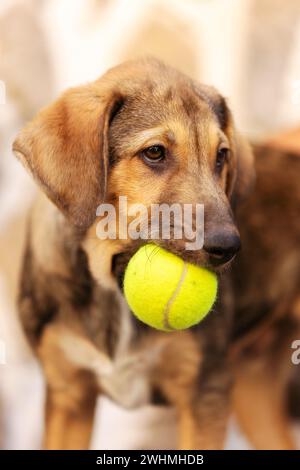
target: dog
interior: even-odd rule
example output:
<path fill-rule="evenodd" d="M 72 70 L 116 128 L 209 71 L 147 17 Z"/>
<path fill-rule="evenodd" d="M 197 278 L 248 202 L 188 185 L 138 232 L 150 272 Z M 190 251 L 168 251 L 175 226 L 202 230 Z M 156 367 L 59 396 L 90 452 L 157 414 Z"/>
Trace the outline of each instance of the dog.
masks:
<path fill-rule="evenodd" d="M 188 330 L 166 333 L 154 330 L 135 319 L 130 312 L 122 293 L 122 280 L 128 260 L 146 240 L 116 239 L 101 240 L 96 236 L 97 224 L 96 209 L 101 202 L 111 203 L 118 209 L 120 195 L 126 195 L 129 204 L 142 203 L 148 207 L 154 203 L 203 203 L 205 210 L 204 247 L 196 251 L 185 251 L 183 240 L 161 238 L 155 242 L 186 260 L 219 272 L 229 266 L 240 246 L 240 237 L 234 220 L 233 209 L 249 192 L 253 181 L 252 153 L 248 144 L 236 131 L 231 113 L 224 98 L 213 88 L 199 84 L 155 59 L 144 59 L 119 65 L 94 82 L 68 91 L 53 104 L 43 110 L 18 134 L 12 150 L 32 175 L 42 192 L 30 212 L 27 241 L 20 284 L 19 307 L 21 321 L 31 345 L 42 365 L 47 385 L 45 447 L 49 449 L 80 449 L 89 447 L 96 399 L 99 394 L 105 394 L 124 407 L 131 408 L 148 403 L 166 403 L 176 408 L 178 419 L 178 447 L 184 449 L 219 449 L 223 447 L 229 408 L 231 380 L 227 362 L 228 343 L 232 314 L 230 282 L 226 273 L 221 275 L 218 298 L 213 310 L 200 324 Z"/>
<path fill-rule="evenodd" d="M 300 196 L 299 180 L 300 170 L 300 133 L 299 129 L 275 137 L 260 145 L 254 145 L 256 180 L 255 189 L 243 204 L 237 208 L 237 221 L 240 231 L 243 247 L 233 266 L 235 314 L 232 333 L 231 354 L 234 379 L 233 396 L 233 407 L 239 423 L 252 445 L 258 449 L 295 449 L 295 442 L 291 432 L 290 411 L 299 418 L 300 402 L 300 367 L 292 361 L 292 343 L 300 337 L 300 231 L 299 218 Z"/>

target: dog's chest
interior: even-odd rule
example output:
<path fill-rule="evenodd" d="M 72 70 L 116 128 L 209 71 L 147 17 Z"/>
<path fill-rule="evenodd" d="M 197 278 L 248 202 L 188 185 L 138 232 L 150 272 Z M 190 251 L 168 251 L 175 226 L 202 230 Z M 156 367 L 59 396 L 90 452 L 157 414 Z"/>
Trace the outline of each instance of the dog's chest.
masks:
<path fill-rule="evenodd" d="M 151 392 L 149 376 L 151 363 L 151 359 L 145 348 L 133 348 L 134 326 L 132 316 L 122 296 L 119 297 L 120 304 L 119 327 L 119 333 L 113 359 L 109 359 L 110 365 L 106 373 L 98 373 L 97 378 L 101 388 L 115 401 L 126 408 L 133 408 L 145 404 L 149 401 Z"/>
<path fill-rule="evenodd" d="M 128 354 L 112 362 L 110 370 L 106 373 L 98 374 L 97 379 L 102 390 L 117 403 L 126 408 L 133 408 L 144 405 L 149 402 L 151 394 L 151 389 L 149 377 L 149 365 L 146 358 L 141 354 L 137 355 L 128 353 Z"/>
<path fill-rule="evenodd" d="M 131 313 L 126 309 L 122 309 L 122 313 L 120 323 L 120 333 L 112 359 L 105 353 L 96 347 L 89 339 L 67 331 L 63 335 L 60 344 L 69 360 L 81 367 L 90 371 L 94 374 L 101 392 L 106 394 L 123 407 L 130 408 L 141 406 L 149 402 L 151 397 L 151 375 L 156 363 L 159 359 L 162 348 L 161 342 L 152 341 L 151 337 L 137 345 L 132 339 L 134 332 L 134 328 Z"/>

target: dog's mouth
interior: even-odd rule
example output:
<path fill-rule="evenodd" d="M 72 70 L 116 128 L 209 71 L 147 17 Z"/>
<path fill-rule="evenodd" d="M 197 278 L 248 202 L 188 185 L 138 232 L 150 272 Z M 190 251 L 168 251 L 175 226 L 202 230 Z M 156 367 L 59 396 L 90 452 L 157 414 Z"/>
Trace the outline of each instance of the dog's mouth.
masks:
<path fill-rule="evenodd" d="M 112 271 L 113 275 L 117 281 L 118 285 L 121 290 L 123 290 L 123 284 L 125 272 L 127 266 L 131 258 L 136 250 L 132 250 L 130 251 L 122 252 L 114 255 L 112 259 Z"/>
<path fill-rule="evenodd" d="M 237 253 L 218 254 L 215 252 L 213 256 L 203 248 L 201 250 L 193 251 L 186 250 L 180 245 L 178 245 L 178 240 L 157 240 L 156 244 L 179 257 L 187 262 L 210 270 L 217 274 L 221 274 L 229 269 Z M 121 290 L 123 289 L 123 282 L 126 268 L 131 258 L 143 243 L 134 243 L 130 248 L 123 252 L 118 253 L 113 256 L 112 263 L 112 272 Z"/>

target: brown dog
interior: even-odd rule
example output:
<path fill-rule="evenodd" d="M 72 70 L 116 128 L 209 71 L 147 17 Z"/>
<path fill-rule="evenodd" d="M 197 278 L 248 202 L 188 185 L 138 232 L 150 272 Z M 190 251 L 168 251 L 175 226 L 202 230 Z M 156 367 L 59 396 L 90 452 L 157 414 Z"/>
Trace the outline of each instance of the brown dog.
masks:
<path fill-rule="evenodd" d="M 292 449 L 295 444 L 292 438 L 288 413 L 288 399 L 291 391 L 299 415 L 300 405 L 300 366 L 292 362 L 292 342 L 300 338 L 300 188 L 299 184 L 300 170 L 300 130 L 276 137 L 269 144 L 254 147 L 257 179 L 255 190 L 244 205 L 238 209 L 238 221 L 243 247 L 234 266 L 236 313 L 234 324 L 232 353 L 235 373 L 234 407 L 241 426 L 254 446 L 259 449 Z"/>
<path fill-rule="evenodd" d="M 231 312 L 228 286 L 225 291 L 226 275 L 222 279 L 217 303 L 213 312 L 199 325 L 189 330 L 169 334 L 156 331 L 135 320 L 122 297 L 122 279 L 127 262 L 144 240 L 99 240 L 96 235 L 96 207 L 104 200 L 118 206 L 119 196 L 127 196 L 129 204 L 142 203 L 149 207 L 153 203 L 203 203 L 205 207 L 205 242 L 203 250 L 186 251 L 182 240 L 161 240 L 157 242 L 186 260 L 218 270 L 229 263 L 239 248 L 239 238 L 230 206 L 246 193 L 252 179 L 251 152 L 235 131 L 231 115 L 223 98 L 212 88 L 199 85 L 185 76 L 155 60 L 124 63 L 109 71 L 94 83 L 67 91 L 60 99 L 40 113 L 20 134 L 14 144 L 14 151 L 31 173 L 45 194 L 40 197 L 31 213 L 20 294 L 20 315 L 27 335 L 43 366 L 47 383 L 46 442 L 48 448 L 87 448 L 89 442 L 97 393 L 104 393 L 120 404 L 129 407 L 139 406 L 149 401 L 163 400 L 175 406 L 178 413 L 180 448 L 222 449 L 227 416 L 230 376 L 227 370 L 226 357 Z"/>

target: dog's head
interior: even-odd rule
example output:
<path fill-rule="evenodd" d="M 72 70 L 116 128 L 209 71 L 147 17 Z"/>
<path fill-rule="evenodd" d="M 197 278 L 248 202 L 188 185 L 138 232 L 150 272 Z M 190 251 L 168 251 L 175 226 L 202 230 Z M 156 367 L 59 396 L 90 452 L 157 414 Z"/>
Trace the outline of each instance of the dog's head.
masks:
<path fill-rule="evenodd" d="M 204 245 L 202 249 L 190 252 L 185 250 L 183 240 L 172 238 L 156 241 L 179 255 L 196 263 L 213 267 L 224 265 L 232 259 L 240 244 L 238 232 L 233 219 L 232 205 L 247 193 L 252 179 L 252 156 L 248 146 L 235 131 L 232 117 L 224 99 L 212 88 L 198 84 L 182 74 L 155 60 L 146 60 L 126 63 L 108 71 L 102 78 L 88 85 L 68 90 L 59 100 L 41 112 L 20 134 L 14 144 L 14 150 L 51 200 L 63 213 L 69 222 L 85 233 L 84 244 L 89 256 L 91 268 L 96 278 L 102 279 L 101 269 L 111 274 L 115 257 L 122 253 L 131 254 L 144 240 L 135 241 L 131 239 L 101 240 L 96 238 L 97 208 L 101 202 L 112 203 L 117 209 L 120 196 L 127 196 L 128 208 L 137 203 L 149 209 L 152 204 L 204 204 Z"/>

